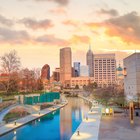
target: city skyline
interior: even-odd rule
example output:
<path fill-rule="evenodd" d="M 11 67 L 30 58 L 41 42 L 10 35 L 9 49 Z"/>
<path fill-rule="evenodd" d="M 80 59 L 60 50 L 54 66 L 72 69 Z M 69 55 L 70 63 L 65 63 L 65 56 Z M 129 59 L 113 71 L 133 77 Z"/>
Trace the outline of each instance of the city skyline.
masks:
<path fill-rule="evenodd" d="M 0 9 L 0 52 L 0 56 L 14 49 L 18 52 L 18 56 L 20 56 L 23 67 L 30 67 L 28 68 L 41 67 L 45 64 L 49 64 L 52 72 L 55 68 L 55 67 L 59 67 L 59 49 L 66 47 L 71 47 L 73 55 L 73 61 L 79 61 L 83 64 L 86 64 L 86 53 L 89 47 L 89 44 L 91 44 L 93 53 L 116 53 L 117 62 L 122 61 L 122 59 L 131 54 L 135 52 L 135 50 L 140 51 L 139 43 L 139 31 L 140 11 L 139 6 L 140 2 L 136 0 L 134 2 L 131 0 L 104 0 L 100 1 L 82 0 L 15 0 L 9 1 L 1 0 Z"/>

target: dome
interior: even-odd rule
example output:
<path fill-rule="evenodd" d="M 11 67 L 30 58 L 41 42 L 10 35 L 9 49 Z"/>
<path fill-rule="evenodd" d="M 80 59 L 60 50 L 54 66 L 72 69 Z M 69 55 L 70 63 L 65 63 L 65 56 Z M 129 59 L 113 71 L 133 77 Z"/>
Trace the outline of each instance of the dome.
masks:
<path fill-rule="evenodd" d="M 123 71 L 123 70 L 120 66 L 119 68 L 118 66 L 117 71 Z"/>
<path fill-rule="evenodd" d="M 118 66 L 117 71 L 123 71 L 123 69 L 119 64 L 119 68 Z"/>

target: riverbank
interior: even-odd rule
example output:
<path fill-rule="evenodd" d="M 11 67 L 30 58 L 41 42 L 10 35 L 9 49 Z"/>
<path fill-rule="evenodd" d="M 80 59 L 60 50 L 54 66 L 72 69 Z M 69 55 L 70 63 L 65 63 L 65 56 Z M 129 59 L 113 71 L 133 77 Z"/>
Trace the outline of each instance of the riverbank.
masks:
<path fill-rule="evenodd" d="M 73 135 L 72 134 L 71 140 L 98 140 L 99 129 L 100 125 L 101 115 L 101 111 L 100 111 L 101 106 L 100 105 L 98 106 L 92 107 L 92 108 L 88 113 L 88 115 L 84 117 L 84 119 Z M 84 97 L 82 96 L 78 96 L 81 98 L 85 100 L 90 103 L 92 103 L 92 100 Z"/>
<path fill-rule="evenodd" d="M 67 100 L 66 102 L 63 102 L 60 104 L 52 106 L 52 107 L 41 110 L 40 111 L 27 116 L 23 118 L 19 119 L 16 121 L 16 125 L 15 126 L 15 122 L 12 122 L 5 125 L 1 127 L 0 128 L 0 136 L 5 135 L 7 133 L 17 129 L 17 128 L 21 127 L 26 124 L 34 120 L 41 118 L 41 117 L 57 110 L 61 108 L 62 108 L 68 104 Z"/>

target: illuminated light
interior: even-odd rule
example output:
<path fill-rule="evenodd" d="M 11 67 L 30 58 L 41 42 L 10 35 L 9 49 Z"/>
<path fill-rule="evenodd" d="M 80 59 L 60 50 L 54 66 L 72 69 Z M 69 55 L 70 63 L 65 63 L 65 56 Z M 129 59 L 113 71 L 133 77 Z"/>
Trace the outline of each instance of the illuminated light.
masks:
<path fill-rule="evenodd" d="M 40 122 L 40 119 L 37 120 Z"/>
<path fill-rule="evenodd" d="M 16 130 L 14 130 L 14 135 L 16 135 Z"/>
<path fill-rule="evenodd" d="M 109 110 L 110 109 L 106 108 L 106 113 L 109 114 Z"/>

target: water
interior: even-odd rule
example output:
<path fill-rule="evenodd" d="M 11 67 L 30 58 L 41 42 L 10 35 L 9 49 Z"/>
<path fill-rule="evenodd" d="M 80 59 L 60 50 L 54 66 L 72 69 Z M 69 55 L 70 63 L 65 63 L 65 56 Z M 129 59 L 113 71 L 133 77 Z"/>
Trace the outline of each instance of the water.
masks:
<path fill-rule="evenodd" d="M 16 130 L 16 134 L 15 136 L 13 131 L 1 137 L 0 136 L 0 140 L 69 140 L 72 135 L 80 124 L 84 115 L 88 112 L 89 108 L 89 105 L 85 104 L 83 100 L 78 98 L 68 98 L 69 103 L 67 103 L 69 104 L 62 109 L 61 109 L 53 113 L 46 115 L 39 120 L 38 120 L 31 122 L 24 126 Z"/>

